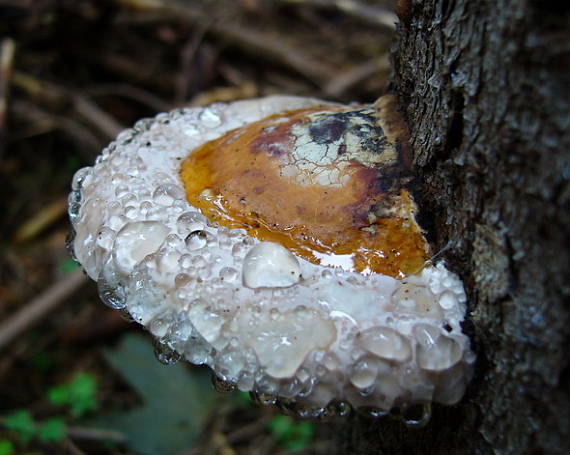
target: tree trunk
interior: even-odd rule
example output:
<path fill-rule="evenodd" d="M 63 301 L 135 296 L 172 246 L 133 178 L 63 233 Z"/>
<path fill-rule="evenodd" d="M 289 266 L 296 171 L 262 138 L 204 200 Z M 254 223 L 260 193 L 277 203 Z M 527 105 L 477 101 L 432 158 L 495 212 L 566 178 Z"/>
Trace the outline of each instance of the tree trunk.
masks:
<path fill-rule="evenodd" d="M 470 335 L 478 356 L 475 377 L 462 403 L 452 407 L 435 406 L 430 423 L 424 429 L 407 429 L 398 422 L 355 417 L 338 431 L 344 444 L 339 453 L 369 454 L 545 454 L 570 453 L 569 357 L 567 351 L 570 281 L 569 237 L 570 215 L 570 101 L 570 3 L 529 1 L 406 0 L 398 2 L 398 44 L 394 52 L 393 89 L 399 94 L 411 131 L 411 141 L 420 178 L 421 223 L 428 229 L 435 251 L 448 247 L 442 254 L 451 268 L 463 277 L 469 297 L 469 311 L 465 331 Z"/>

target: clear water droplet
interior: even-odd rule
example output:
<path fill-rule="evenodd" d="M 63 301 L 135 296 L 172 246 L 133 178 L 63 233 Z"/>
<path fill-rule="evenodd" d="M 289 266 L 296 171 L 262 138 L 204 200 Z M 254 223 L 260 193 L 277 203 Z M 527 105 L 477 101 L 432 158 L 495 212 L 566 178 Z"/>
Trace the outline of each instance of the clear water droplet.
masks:
<path fill-rule="evenodd" d="M 190 124 L 185 127 L 183 131 L 185 132 L 183 133 L 190 137 L 194 136 L 199 133 L 199 129 L 194 125 Z"/>
<path fill-rule="evenodd" d="M 238 277 L 239 276 L 239 272 L 235 269 L 231 267 L 225 267 L 220 270 L 219 275 L 220 279 L 226 282 L 231 282 L 235 281 Z"/>
<path fill-rule="evenodd" d="M 157 360 L 163 364 L 167 365 L 171 365 L 177 363 L 181 358 L 180 354 L 164 343 L 160 342 L 161 341 L 156 340 L 154 346 L 154 352 Z"/>
<path fill-rule="evenodd" d="M 220 393 L 227 393 L 232 392 L 236 389 L 236 385 L 233 383 L 225 380 L 219 377 L 214 373 L 213 373 L 211 377 L 212 383 L 216 391 Z"/>
<path fill-rule="evenodd" d="M 157 187 L 154 192 L 152 197 L 155 202 L 160 205 L 169 207 L 173 204 L 175 200 L 179 200 L 184 198 L 184 191 L 179 186 L 172 184 L 165 184 Z"/>
<path fill-rule="evenodd" d="M 203 230 L 207 224 L 207 219 L 202 215 L 198 213 L 194 212 L 187 212 L 180 215 L 177 220 L 176 224 L 178 233 L 183 236 L 186 236 L 190 233 L 196 231 Z"/>
<path fill-rule="evenodd" d="M 71 226 L 70 230 L 67 235 L 65 241 L 65 246 L 69 254 L 74 261 L 78 262 L 75 254 L 74 245 L 74 241 L 76 236 L 76 232 L 74 228 L 72 227 Z"/>
<path fill-rule="evenodd" d="M 213 236 L 204 230 L 197 230 L 192 232 L 186 237 L 185 242 L 187 248 L 192 251 L 198 250 L 205 247 L 208 243 L 208 238 Z"/>
<path fill-rule="evenodd" d="M 80 169 L 74 174 L 71 185 L 73 191 L 78 191 L 81 189 L 86 178 L 90 173 L 92 169 L 91 167 L 85 167 Z"/>
<path fill-rule="evenodd" d="M 73 223 L 78 216 L 81 208 L 81 195 L 80 191 L 72 191 L 68 197 L 68 216 Z"/>
<path fill-rule="evenodd" d="M 408 428 L 421 428 L 426 426 L 431 417 L 431 403 L 425 403 L 423 404 L 419 404 L 409 405 L 405 407 L 393 409 L 390 414 L 391 417 L 404 423 Z"/>
<path fill-rule="evenodd" d="M 123 286 L 119 284 L 112 285 L 108 283 L 107 279 L 100 278 L 97 282 L 98 293 L 101 300 L 109 307 L 113 309 L 121 309 L 125 308 L 126 304 L 126 295 Z"/>
<path fill-rule="evenodd" d="M 251 393 L 250 391 L 250 396 L 253 402 L 259 405 L 264 406 L 270 406 L 275 405 L 277 401 L 277 397 L 274 395 L 261 393 L 259 392 L 252 391 Z"/>
<path fill-rule="evenodd" d="M 118 197 L 122 197 L 127 194 L 129 190 L 127 186 L 122 184 L 120 185 L 118 185 L 115 190 L 115 195 Z"/>
<path fill-rule="evenodd" d="M 238 243 L 234 245 L 232 249 L 232 256 L 236 257 L 241 257 L 245 255 L 246 251 L 246 246 L 242 243 Z"/>
<path fill-rule="evenodd" d="M 140 203 L 139 209 L 141 214 L 145 216 L 148 215 L 151 210 L 153 206 L 151 202 L 149 201 L 144 201 Z"/>
<path fill-rule="evenodd" d="M 321 275 L 323 279 L 329 279 L 333 277 L 334 275 L 332 271 L 327 269 L 322 271 Z"/>
<path fill-rule="evenodd" d="M 212 108 L 204 108 L 199 115 L 199 120 L 201 124 L 208 128 L 214 128 L 218 126 L 222 123 L 220 115 Z"/>
<path fill-rule="evenodd" d="M 346 417 L 350 415 L 352 411 L 352 407 L 348 402 L 344 401 L 333 401 L 327 405 L 326 409 L 328 415 L 333 416 Z"/>
<path fill-rule="evenodd" d="M 148 130 L 154 121 L 154 120 L 149 118 L 145 118 L 136 122 L 133 127 L 134 130 L 141 132 Z"/>
<path fill-rule="evenodd" d="M 133 207 L 137 205 L 137 197 L 132 193 L 127 193 L 119 199 L 123 207 Z"/>
<path fill-rule="evenodd" d="M 362 406 L 357 408 L 357 412 L 360 414 L 370 418 L 377 419 L 381 418 L 388 415 L 389 411 L 374 407 L 373 407 Z"/>
<path fill-rule="evenodd" d="M 110 250 L 112 248 L 113 244 L 116 234 L 113 230 L 107 227 L 103 227 L 99 232 L 96 242 L 97 246 L 98 246 L 106 250 Z"/>
<path fill-rule="evenodd" d="M 301 405 L 298 405 L 295 410 L 298 417 L 302 419 L 320 419 L 324 417 L 327 412 L 325 408 L 316 406 L 313 407 Z"/>

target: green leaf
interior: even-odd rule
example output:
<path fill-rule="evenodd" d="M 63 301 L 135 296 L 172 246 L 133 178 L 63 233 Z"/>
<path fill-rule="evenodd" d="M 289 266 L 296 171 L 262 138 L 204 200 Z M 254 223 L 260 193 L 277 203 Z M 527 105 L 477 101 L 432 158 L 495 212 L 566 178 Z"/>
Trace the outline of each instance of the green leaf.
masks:
<path fill-rule="evenodd" d="M 217 396 L 211 385 L 209 373 L 203 370 L 199 371 L 195 369 L 191 371 L 182 363 L 168 366 L 161 364 L 155 359 L 151 342 L 140 335 L 127 334 L 123 339 L 117 350 L 105 352 L 105 358 L 123 378 L 142 397 L 143 405 L 130 411 L 106 415 L 92 422 L 97 428 L 107 428 L 124 433 L 128 438 L 128 444 L 131 449 L 143 455 L 169 455 L 178 454 L 194 445 L 203 429 L 210 411 Z"/>
<path fill-rule="evenodd" d="M 310 422 L 296 422 L 290 417 L 281 415 L 277 415 L 272 418 L 268 425 L 270 431 L 279 444 L 291 452 L 296 452 L 304 450 L 310 443 L 313 437 L 314 431 L 314 425 Z"/>
<path fill-rule="evenodd" d="M 64 438 L 65 434 L 65 421 L 61 418 L 52 418 L 43 422 L 38 431 L 38 436 L 42 441 L 47 442 L 59 442 Z"/>
<path fill-rule="evenodd" d="M 30 413 L 25 410 L 19 410 L 7 416 L 4 420 L 5 427 L 15 432 L 23 443 L 28 443 L 34 435 L 36 431 L 36 426 Z"/>
<path fill-rule="evenodd" d="M 89 411 L 97 409 L 97 402 L 96 398 L 97 384 L 95 377 L 88 373 L 79 373 L 73 380 L 68 383 L 59 385 L 52 388 L 48 391 L 48 398 L 50 402 L 56 405 L 66 405 L 70 410 L 72 415 L 76 417 L 80 417 L 84 415 Z"/>
<path fill-rule="evenodd" d="M 70 274 L 79 268 L 79 265 L 75 260 L 71 259 L 67 259 L 66 261 L 62 262 L 59 266 L 59 272 L 66 275 Z"/>
<path fill-rule="evenodd" d="M 253 404 L 250 394 L 247 392 L 238 391 L 236 395 L 236 398 L 238 402 L 245 404 Z"/>
<path fill-rule="evenodd" d="M 14 445 L 11 441 L 6 439 L 2 439 L 1 441 L 0 439 L 0 455 L 12 455 L 15 451 Z"/>
<path fill-rule="evenodd" d="M 275 415 L 271 420 L 268 425 L 271 432 L 275 439 L 279 440 L 283 438 L 286 438 L 290 431 L 291 431 L 292 421 L 289 416 L 281 415 Z"/>
<path fill-rule="evenodd" d="M 69 389 L 67 385 L 59 385 L 61 386 L 56 386 L 50 389 L 47 394 L 48 399 L 52 404 L 57 405 L 64 405 L 68 402 L 69 398 Z"/>

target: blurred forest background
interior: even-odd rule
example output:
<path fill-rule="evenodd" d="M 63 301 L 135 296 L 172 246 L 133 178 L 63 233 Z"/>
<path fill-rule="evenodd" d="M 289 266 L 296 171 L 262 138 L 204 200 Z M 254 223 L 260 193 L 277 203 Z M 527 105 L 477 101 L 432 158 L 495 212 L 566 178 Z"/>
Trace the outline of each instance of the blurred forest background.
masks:
<path fill-rule="evenodd" d="M 95 284 L 86 280 L 64 248 L 68 227 L 66 206 L 71 177 L 77 169 L 92 164 L 99 151 L 125 127 L 140 119 L 181 106 L 194 106 L 279 93 L 298 94 L 342 101 L 371 102 L 386 91 L 389 77 L 389 52 L 396 21 L 391 1 L 339 0 L 0 0 L 0 385 L 0 455 L 58 453 L 81 454 L 327 454 L 333 452 L 326 423 L 301 422 L 274 409 L 254 406 L 246 393 L 215 394 L 208 371 L 188 365 L 163 365 L 154 359 L 150 337 L 99 302 Z"/>

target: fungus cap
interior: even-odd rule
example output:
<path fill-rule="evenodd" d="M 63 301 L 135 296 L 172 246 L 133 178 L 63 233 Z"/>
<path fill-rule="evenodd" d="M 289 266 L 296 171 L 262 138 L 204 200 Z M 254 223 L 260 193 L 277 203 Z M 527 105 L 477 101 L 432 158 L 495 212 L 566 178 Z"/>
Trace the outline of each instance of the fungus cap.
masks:
<path fill-rule="evenodd" d="M 92 166 L 78 171 L 73 180 L 69 211 L 75 235 L 70 248 L 89 276 L 98 282 L 100 296 L 109 306 L 128 312 L 133 319 L 147 327 L 164 346 L 193 363 L 209 365 L 218 377 L 237 386 L 240 390 L 289 398 L 305 408 L 321 410 L 335 399 L 355 406 L 387 411 L 393 407 L 433 401 L 450 404 L 460 400 L 471 375 L 474 358 L 460 324 L 464 317 L 466 298 L 461 281 L 441 263 L 432 266 L 426 260 L 430 251 L 414 218 L 416 207 L 407 189 L 411 169 L 405 134 L 390 98 L 382 98 L 373 106 L 343 106 L 308 98 L 276 96 L 261 99 L 176 110 L 135 124 L 106 148 Z"/>

